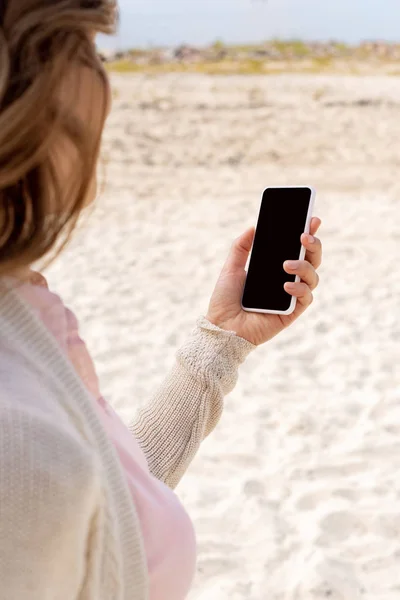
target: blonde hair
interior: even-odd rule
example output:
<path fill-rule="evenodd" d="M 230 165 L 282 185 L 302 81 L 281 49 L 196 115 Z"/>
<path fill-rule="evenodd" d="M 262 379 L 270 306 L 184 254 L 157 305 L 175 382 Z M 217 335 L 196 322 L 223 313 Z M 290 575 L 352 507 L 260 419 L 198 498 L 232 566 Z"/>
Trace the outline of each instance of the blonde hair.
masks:
<path fill-rule="evenodd" d="M 95 33 L 114 33 L 117 15 L 115 0 L 0 0 L 0 275 L 25 267 L 46 256 L 68 240 L 87 201 L 87 196 L 94 179 L 107 107 L 108 81 L 92 40 Z M 99 74 L 101 98 L 95 98 L 104 107 L 100 121 L 95 127 L 89 127 L 85 120 L 76 118 L 71 93 L 65 94 L 66 81 L 79 92 L 79 77 L 73 75 L 75 66 L 81 66 Z M 55 158 L 55 148 L 60 140 L 66 140 L 74 150 L 73 175 L 67 185 Z"/>

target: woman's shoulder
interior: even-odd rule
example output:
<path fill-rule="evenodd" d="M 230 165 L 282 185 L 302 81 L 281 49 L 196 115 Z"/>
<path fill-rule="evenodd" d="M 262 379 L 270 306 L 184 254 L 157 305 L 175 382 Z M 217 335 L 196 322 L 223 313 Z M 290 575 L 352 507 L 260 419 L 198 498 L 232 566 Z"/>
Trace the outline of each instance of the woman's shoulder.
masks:
<path fill-rule="evenodd" d="M 1 322 L 4 326 L 4 335 L 0 336 L 0 472 L 7 474 L 8 470 L 14 467 L 24 475 L 29 471 L 38 473 L 42 472 L 57 485 L 85 490 L 87 485 L 98 480 L 98 456 L 84 432 L 85 422 L 82 417 L 77 425 L 72 415 L 74 408 L 67 410 L 67 405 L 71 400 L 68 389 L 60 383 L 60 378 L 70 367 L 60 354 L 59 361 L 60 369 L 55 373 L 49 364 L 59 351 L 57 344 L 51 345 L 52 337 L 46 338 L 46 332 L 23 303 L 19 304 L 16 298 L 9 294 L 4 301 L 3 313 L 0 311 Z"/>

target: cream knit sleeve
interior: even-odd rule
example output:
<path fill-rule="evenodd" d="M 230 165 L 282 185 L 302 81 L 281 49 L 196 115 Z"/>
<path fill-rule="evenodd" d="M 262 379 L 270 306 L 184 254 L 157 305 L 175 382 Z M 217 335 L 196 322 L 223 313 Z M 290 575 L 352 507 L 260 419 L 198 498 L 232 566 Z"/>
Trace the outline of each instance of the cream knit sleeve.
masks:
<path fill-rule="evenodd" d="M 173 488 L 178 484 L 198 450 L 201 443 L 212 431 L 219 421 L 223 408 L 223 398 L 232 391 L 237 382 L 239 366 L 255 346 L 232 332 L 219 329 L 203 317 L 198 320 L 190 338 L 178 352 L 175 365 L 167 378 L 150 403 L 143 408 L 130 428 L 145 454 L 151 471 L 155 476 Z"/>

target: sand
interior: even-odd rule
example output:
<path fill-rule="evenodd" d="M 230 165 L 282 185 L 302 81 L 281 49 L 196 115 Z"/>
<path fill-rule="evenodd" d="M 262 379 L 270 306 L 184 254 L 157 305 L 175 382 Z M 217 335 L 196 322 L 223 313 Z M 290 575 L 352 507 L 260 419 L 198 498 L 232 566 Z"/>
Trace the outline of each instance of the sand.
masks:
<path fill-rule="evenodd" d="M 198 315 L 205 313 L 212 289 L 233 239 L 255 221 L 262 189 L 268 185 L 312 184 L 318 189 L 317 214 L 322 217 L 325 258 L 315 302 L 302 321 L 251 355 L 241 369 L 239 384 L 226 401 L 226 410 L 219 428 L 206 442 L 177 491 L 195 522 L 199 547 L 198 574 L 189 600 L 397 600 L 400 596 L 400 380 L 399 267 L 400 153 L 400 79 L 387 77 L 292 76 L 269 77 L 203 77 L 191 75 L 114 77 L 114 110 L 108 122 L 104 146 L 107 187 L 83 231 L 48 273 L 51 284 L 76 311 L 96 361 L 104 393 L 127 421 L 152 394 L 171 367 L 176 349 L 185 340 Z"/>

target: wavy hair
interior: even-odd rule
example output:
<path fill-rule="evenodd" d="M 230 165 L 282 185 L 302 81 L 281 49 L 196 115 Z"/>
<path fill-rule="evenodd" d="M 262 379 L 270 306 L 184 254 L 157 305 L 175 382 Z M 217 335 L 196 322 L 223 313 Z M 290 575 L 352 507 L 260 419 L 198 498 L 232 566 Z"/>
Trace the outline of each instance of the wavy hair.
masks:
<path fill-rule="evenodd" d="M 107 107 L 108 79 L 99 59 L 93 41 L 93 35 L 99 32 L 110 34 L 115 31 L 117 16 L 115 0 L 0 0 L 0 276 L 29 265 L 50 254 L 58 253 L 68 240 L 87 201 L 87 197 L 95 176 Z M 76 115 L 73 89 L 77 97 L 82 87 L 78 73 L 89 69 L 97 74 L 100 85 L 96 87 L 96 104 L 100 103 L 104 107 L 99 121 L 94 126 Z M 63 174 L 56 150 L 61 140 L 73 149 L 73 172 L 68 178 Z"/>

